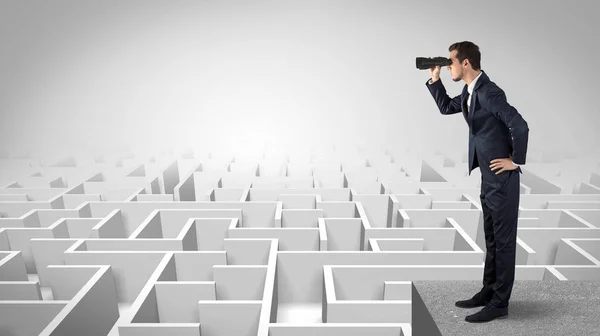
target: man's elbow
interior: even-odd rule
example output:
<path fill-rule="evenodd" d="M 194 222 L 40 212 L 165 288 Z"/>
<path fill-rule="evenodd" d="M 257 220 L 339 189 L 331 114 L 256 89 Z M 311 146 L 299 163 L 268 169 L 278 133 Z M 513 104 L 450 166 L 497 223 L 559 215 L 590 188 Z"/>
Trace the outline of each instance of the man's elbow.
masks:
<path fill-rule="evenodd" d="M 528 125 L 526 121 L 522 119 L 521 122 L 518 123 L 509 128 L 509 130 L 511 133 L 513 137 L 524 138 L 522 137 L 527 137 L 529 133 L 529 129 Z"/>
<path fill-rule="evenodd" d="M 529 133 L 529 129 L 527 125 L 524 126 L 515 128 L 514 133 L 513 131 L 513 136 L 520 138 L 527 138 Z"/>
<path fill-rule="evenodd" d="M 446 105 L 444 105 L 440 107 L 440 113 L 443 115 L 452 115 L 463 111 L 460 109 L 458 109 L 450 104 Z"/>
<path fill-rule="evenodd" d="M 521 117 L 522 122 L 520 123 L 522 124 L 521 127 L 523 128 L 523 132 L 528 133 L 529 131 L 528 123 L 522 118 Z"/>

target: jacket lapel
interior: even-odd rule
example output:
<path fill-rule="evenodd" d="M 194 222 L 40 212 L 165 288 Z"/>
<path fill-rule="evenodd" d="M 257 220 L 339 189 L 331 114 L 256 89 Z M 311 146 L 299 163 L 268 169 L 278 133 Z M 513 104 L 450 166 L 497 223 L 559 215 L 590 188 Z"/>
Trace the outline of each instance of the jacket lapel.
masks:
<path fill-rule="evenodd" d="M 475 109 L 475 101 L 476 101 L 475 97 L 477 93 L 476 92 L 474 88 L 470 98 L 470 106 L 468 110 L 469 111 L 468 115 L 469 121 L 469 125 L 471 125 L 473 121 L 473 117 L 474 113 L 473 112 Z"/>
<path fill-rule="evenodd" d="M 477 91 L 480 86 L 485 83 L 489 81 L 489 78 L 486 73 L 482 70 L 481 69 L 482 74 L 481 75 L 475 84 L 473 91 L 470 98 L 471 99 L 470 103 L 470 107 L 468 110 L 469 112 L 467 118 L 468 118 L 467 123 L 468 121 L 469 126 L 471 126 L 473 121 L 473 115 L 475 110 L 475 106 L 477 103 L 477 99 L 474 98 L 477 96 Z M 467 97 L 468 95 L 468 91 L 466 89 L 467 86 L 465 86 L 465 92 Z M 465 106 L 466 104 L 466 97 L 465 97 L 463 99 L 465 102 Z"/>

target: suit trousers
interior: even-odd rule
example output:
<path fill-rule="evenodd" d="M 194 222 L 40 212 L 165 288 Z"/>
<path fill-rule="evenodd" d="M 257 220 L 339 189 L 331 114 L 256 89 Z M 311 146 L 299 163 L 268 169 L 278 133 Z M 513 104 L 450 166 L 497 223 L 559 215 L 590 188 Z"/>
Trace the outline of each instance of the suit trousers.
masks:
<path fill-rule="evenodd" d="M 509 300 L 511 295 L 515 275 L 518 211 L 520 196 L 520 174 L 518 170 L 510 170 L 500 174 L 507 174 L 506 180 L 502 182 L 492 182 L 482 179 L 480 196 L 483 216 L 486 250 L 482 292 L 485 297 L 491 300 L 491 304 L 497 307 L 508 307 Z"/>

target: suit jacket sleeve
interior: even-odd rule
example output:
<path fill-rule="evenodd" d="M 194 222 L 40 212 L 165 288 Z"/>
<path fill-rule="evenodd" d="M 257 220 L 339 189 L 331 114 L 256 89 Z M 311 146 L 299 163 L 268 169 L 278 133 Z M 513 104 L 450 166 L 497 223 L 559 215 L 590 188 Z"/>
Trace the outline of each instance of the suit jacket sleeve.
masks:
<path fill-rule="evenodd" d="M 444 115 L 448 115 L 457 113 L 462 112 L 461 101 L 461 95 L 451 98 L 447 94 L 445 88 L 441 82 L 441 79 L 439 79 L 435 82 L 429 85 L 429 79 L 426 83 L 426 85 L 433 97 L 439 109 L 440 113 Z"/>
<path fill-rule="evenodd" d="M 503 123 L 507 126 L 511 137 L 513 151 L 512 154 L 512 161 L 517 164 L 525 164 L 528 141 L 529 128 L 527 123 L 516 109 L 507 102 L 505 94 L 503 90 L 496 86 L 495 86 L 486 93 L 485 98 L 481 102 L 483 107 L 489 111 Z"/>

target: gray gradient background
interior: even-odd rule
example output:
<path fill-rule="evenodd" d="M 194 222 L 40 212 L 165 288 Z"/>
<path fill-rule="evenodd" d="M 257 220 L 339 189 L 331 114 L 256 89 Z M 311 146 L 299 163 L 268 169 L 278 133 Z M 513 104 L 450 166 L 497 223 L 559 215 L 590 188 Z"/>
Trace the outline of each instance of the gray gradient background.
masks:
<path fill-rule="evenodd" d="M 469 40 L 478 44 L 482 53 L 482 68 L 506 93 L 508 100 L 526 118 L 530 128 L 529 151 L 545 150 L 560 155 L 564 150 L 597 157 L 599 151 L 598 65 L 600 40 L 594 34 L 600 31 L 595 1 L 340 1 L 117 1 L 61 0 L 45 1 L 1 0 L 0 5 L 0 150 L 16 151 L 25 150 L 46 154 L 71 151 L 124 149 L 155 151 L 167 146 L 238 149 L 259 144 L 252 139 L 278 141 L 303 146 L 310 140 L 375 141 L 392 146 L 409 144 L 427 148 L 467 148 L 468 130 L 462 115 L 441 116 L 425 84 L 430 72 L 415 69 L 416 56 L 449 56 L 448 48 L 453 42 Z M 460 93 L 465 82 L 453 83 L 446 68 L 440 77 L 451 97 Z"/>

